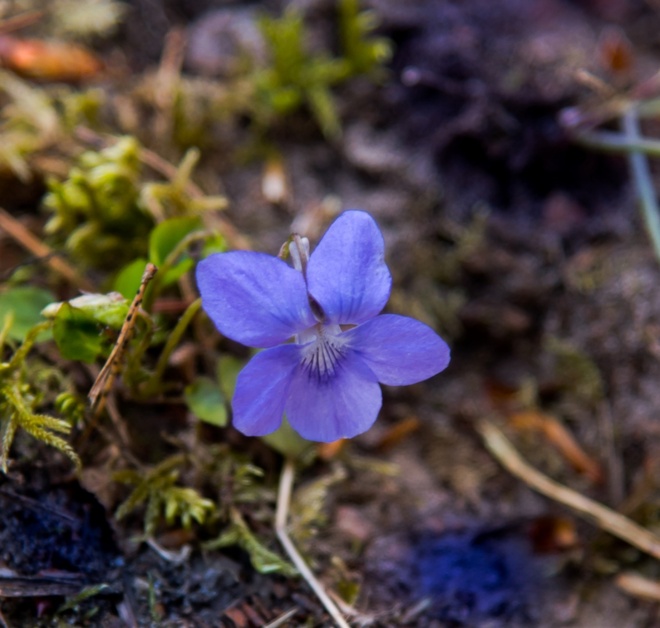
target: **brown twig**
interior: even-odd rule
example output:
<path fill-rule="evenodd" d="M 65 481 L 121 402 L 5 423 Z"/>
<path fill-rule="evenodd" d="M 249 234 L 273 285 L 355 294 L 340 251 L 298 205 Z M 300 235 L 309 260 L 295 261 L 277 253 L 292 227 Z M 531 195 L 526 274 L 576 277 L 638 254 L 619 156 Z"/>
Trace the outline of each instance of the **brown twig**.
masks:
<path fill-rule="evenodd" d="M 645 577 L 640 574 L 633 572 L 622 572 L 616 577 L 615 582 L 618 588 L 635 597 L 656 602 L 660 601 L 660 582 Z"/>
<path fill-rule="evenodd" d="M 155 137 L 170 137 L 172 132 L 173 118 L 173 110 L 176 99 L 185 52 L 187 42 L 184 30 L 179 27 L 175 27 L 166 35 L 160 63 L 156 76 L 154 99 L 156 107 L 156 112 L 153 124 L 153 130 Z"/>
<path fill-rule="evenodd" d="M 512 474 L 523 481 L 534 490 L 570 508 L 582 517 L 594 523 L 600 528 L 636 547 L 657 559 L 660 559 L 660 537 L 643 528 L 624 516 L 581 494 L 549 478 L 526 462 L 500 430 L 488 420 L 482 420 L 477 425 L 477 429 L 490 453 Z"/>
<path fill-rule="evenodd" d="M 102 411 L 106 398 L 121 367 L 121 360 L 130 339 L 136 320 L 137 313 L 142 303 L 147 286 L 158 270 L 155 265 L 147 262 L 137 293 L 130 306 L 120 331 L 118 339 L 103 368 L 97 378 L 88 395 L 94 415 L 97 416 Z"/>
<path fill-rule="evenodd" d="M 24 248 L 37 257 L 42 259 L 56 272 L 72 284 L 83 290 L 93 292 L 95 287 L 72 266 L 58 255 L 47 245 L 40 240 L 21 223 L 5 210 L 0 207 L 0 229 L 4 230 L 17 242 Z"/>
<path fill-rule="evenodd" d="M 120 331 L 119 336 L 104 366 L 98 375 L 88 394 L 91 410 L 91 417 L 79 439 L 78 446 L 81 450 L 85 446 L 92 432 L 96 427 L 99 419 L 111 395 L 113 383 L 121 368 L 121 360 L 132 334 L 140 306 L 143 300 L 147 286 L 158 270 L 154 264 L 147 263 L 137 293 L 129 307 L 126 317 Z M 110 415 L 115 423 L 121 440 L 127 443 L 128 435 L 122 428 L 121 422 L 118 418 L 118 411 Z"/>
<path fill-rule="evenodd" d="M 625 497 L 623 465 L 616 434 L 615 424 L 611 407 L 608 402 L 601 403 L 601 410 L 598 414 L 600 418 L 600 430 L 604 446 L 605 456 L 607 463 L 607 470 L 608 486 L 611 503 L 615 505 L 620 510 Z"/>
<path fill-rule="evenodd" d="M 338 628 L 350 628 L 350 626 L 326 591 L 324 587 L 311 570 L 289 536 L 287 523 L 295 473 L 295 462 L 287 457 L 281 474 L 278 492 L 275 523 L 275 531 L 282 546 L 293 563 L 325 608 Z"/>
<path fill-rule="evenodd" d="M 294 607 L 281 614 L 275 619 L 268 623 L 264 628 L 278 628 L 284 625 L 287 621 L 293 617 L 298 613 L 300 609 L 298 607 Z"/>
<path fill-rule="evenodd" d="M 44 17 L 45 13 L 44 11 L 36 10 L 34 11 L 28 11 L 12 17 L 5 19 L 0 22 L 0 35 L 4 35 L 10 33 L 26 28 L 40 21 Z"/>

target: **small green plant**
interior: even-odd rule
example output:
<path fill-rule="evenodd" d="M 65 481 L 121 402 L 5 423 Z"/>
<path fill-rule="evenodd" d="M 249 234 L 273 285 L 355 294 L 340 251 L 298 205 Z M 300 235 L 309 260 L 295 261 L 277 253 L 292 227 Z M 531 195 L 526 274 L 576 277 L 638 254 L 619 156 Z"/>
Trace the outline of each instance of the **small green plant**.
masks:
<path fill-rule="evenodd" d="M 152 214 L 162 220 L 168 217 L 187 217 L 198 216 L 207 211 L 215 211 L 225 209 L 227 205 L 227 199 L 222 196 L 206 196 L 197 190 L 191 180 L 192 174 L 200 159 L 200 151 L 196 148 L 191 148 L 184 155 L 171 181 L 163 182 L 148 182 L 143 185 L 140 194 L 142 205 L 149 207 Z"/>
<path fill-rule="evenodd" d="M 0 468 L 6 473 L 9 453 L 15 434 L 19 428 L 47 444 L 60 450 L 73 461 L 78 469 L 80 465 L 80 460 L 71 445 L 55 433 L 68 434 L 72 428 L 68 422 L 48 415 L 35 413 L 35 408 L 38 404 L 39 395 L 28 380 L 29 366 L 27 358 L 39 334 L 51 325 L 46 322 L 34 326 L 27 334 L 22 344 L 14 353 L 9 362 L 0 362 Z M 11 325 L 11 315 L 6 315 L 0 335 L 0 351 L 4 350 L 5 345 Z"/>
<path fill-rule="evenodd" d="M 62 356 L 66 359 L 78 360 L 92 364 L 98 357 L 107 355 L 111 348 L 111 338 L 107 330 L 119 330 L 129 309 L 128 301 L 119 293 L 110 293 L 106 294 L 86 294 L 66 302 L 53 303 L 44 308 L 43 315 L 53 321 L 53 336 Z"/>
<path fill-rule="evenodd" d="M 271 65 L 257 74 L 255 79 L 257 88 L 257 122 L 264 126 L 272 124 L 271 116 L 278 117 L 286 116 L 298 110 L 303 106 L 308 107 L 326 137 L 337 137 L 340 132 L 340 125 L 330 88 L 334 85 L 346 78 L 346 65 L 341 61 L 320 53 L 310 54 L 306 48 L 303 16 L 296 10 L 290 7 L 281 18 L 262 17 L 259 24 L 269 50 Z"/>
<path fill-rule="evenodd" d="M 391 42 L 385 38 L 371 36 L 376 26 L 375 14 L 371 11 L 359 11 L 359 0 L 339 0 L 339 18 L 340 38 L 342 55 L 349 68 L 348 72 L 351 76 L 370 75 L 379 78 L 383 73 L 383 64 L 390 59 L 392 52 Z"/>
<path fill-rule="evenodd" d="M 114 267 L 123 260 L 127 261 L 144 253 L 148 235 L 155 222 L 140 202 L 139 176 L 141 168 L 139 158 L 139 145 L 134 138 L 124 137 L 115 144 L 98 152 L 90 151 L 83 153 L 65 181 L 48 180 L 49 192 L 44 200 L 44 205 L 53 215 L 45 227 L 46 232 L 61 242 L 74 258 L 89 267 Z"/>
<path fill-rule="evenodd" d="M 545 342 L 545 347 L 548 353 L 554 356 L 556 377 L 561 387 L 570 392 L 583 404 L 594 406 L 603 398 L 605 389 L 602 376 L 595 362 L 584 352 L 569 342 L 555 337 L 549 336 Z"/>
<path fill-rule="evenodd" d="M 212 550 L 236 545 L 246 551 L 254 568 L 261 573 L 278 573 L 288 576 L 295 576 L 299 573 L 292 565 L 264 546 L 251 531 L 237 509 L 230 509 L 230 527 L 217 538 L 205 544 L 205 549 Z"/>
<path fill-rule="evenodd" d="M 387 39 L 371 37 L 375 23 L 372 12 L 360 12 L 357 0 L 342 0 L 339 4 L 339 22 L 341 57 L 334 57 L 322 52 L 311 53 L 307 47 L 305 26 L 302 14 L 291 5 L 280 18 L 263 17 L 259 23 L 270 57 L 270 65 L 256 73 L 255 119 L 258 125 L 267 128 L 278 118 L 289 115 L 304 107 L 308 109 L 327 138 L 337 138 L 341 132 L 341 126 L 332 94 L 333 87 L 361 74 L 375 79 L 381 74 L 382 66 L 390 57 L 391 48 Z"/>
<path fill-rule="evenodd" d="M 116 513 L 116 519 L 121 519 L 142 505 L 146 506 L 144 518 L 144 532 L 146 537 L 152 537 L 155 533 L 158 525 L 164 519 L 168 525 L 173 525 L 177 520 L 185 528 L 190 528 L 194 520 L 203 525 L 215 514 L 216 508 L 212 501 L 201 496 L 195 489 L 181 486 L 177 484 L 182 466 L 186 463 L 186 456 L 179 454 L 168 458 L 146 473 L 130 470 L 118 471 L 114 476 L 115 481 L 135 486 L 127 499 L 121 504 Z"/>

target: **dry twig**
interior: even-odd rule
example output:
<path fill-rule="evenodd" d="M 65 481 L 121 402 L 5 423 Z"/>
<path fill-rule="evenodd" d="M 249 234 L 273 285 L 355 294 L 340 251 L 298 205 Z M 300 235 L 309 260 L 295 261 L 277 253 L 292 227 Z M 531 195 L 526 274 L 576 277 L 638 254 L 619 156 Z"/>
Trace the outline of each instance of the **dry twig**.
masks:
<path fill-rule="evenodd" d="M 652 580 L 634 572 L 623 572 L 618 574 L 615 580 L 617 587 L 632 596 L 643 599 L 656 602 L 660 601 L 660 582 Z"/>
<path fill-rule="evenodd" d="M 328 595 L 323 586 L 310 569 L 290 538 L 287 529 L 287 522 L 290 502 L 295 473 L 295 462 L 291 459 L 287 459 L 281 474 L 278 492 L 275 526 L 276 533 L 282 545 L 290 559 L 316 595 L 339 628 L 350 628 L 334 602 Z"/>
<path fill-rule="evenodd" d="M 158 268 L 149 262 L 145 268 L 138 291 L 129 308 L 125 319 L 120 331 L 118 339 L 103 368 L 97 378 L 88 395 L 95 417 L 101 412 L 108 394 L 121 367 L 121 360 L 130 339 L 135 323 L 137 314 L 144 297 L 147 286 L 156 273 Z"/>
<path fill-rule="evenodd" d="M 10 236 L 24 248 L 37 257 L 42 259 L 57 273 L 63 277 L 73 285 L 83 290 L 94 292 L 94 286 L 72 266 L 33 234 L 21 223 L 4 209 L 0 207 L 0 228 L 7 232 Z"/>
<path fill-rule="evenodd" d="M 132 334 L 139 309 L 142 303 L 147 286 L 158 270 L 155 265 L 147 262 L 137 293 L 129 307 L 126 317 L 120 331 L 118 339 L 109 356 L 88 394 L 92 413 L 91 418 L 81 436 L 78 445 L 80 449 L 85 445 L 108 401 L 114 381 L 121 368 L 121 360 Z M 125 445 L 128 441 L 128 436 L 118 417 L 118 412 L 112 411 L 110 415 L 117 428 L 120 439 Z"/>
<path fill-rule="evenodd" d="M 477 424 L 477 430 L 482 437 L 486 447 L 495 458 L 511 473 L 523 481 L 534 490 L 574 510 L 577 514 L 594 523 L 602 529 L 660 560 L 660 537 L 638 525 L 626 517 L 579 493 L 551 479 L 527 463 L 499 429 L 489 421 L 483 420 Z"/>
<path fill-rule="evenodd" d="M 265 628 L 278 628 L 286 623 L 290 619 L 299 611 L 298 607 L 294 607 L 283 613 L 275 619 L 263 627 Z"/>

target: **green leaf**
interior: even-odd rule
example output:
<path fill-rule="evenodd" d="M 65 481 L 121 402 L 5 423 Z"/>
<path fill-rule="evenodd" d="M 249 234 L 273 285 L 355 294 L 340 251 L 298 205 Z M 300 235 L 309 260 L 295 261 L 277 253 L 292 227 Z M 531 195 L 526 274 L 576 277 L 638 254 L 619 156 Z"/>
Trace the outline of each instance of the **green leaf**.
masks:
<path fill-rule="evenodd" d="M 116 329 L 120 329 L 123 324 L 129 309 L 129 303 L 119 292 L 112 292 L 107 294 L 85 294 L 67 302 L 70 306 L 83 312 L 100 324 Z M 43 316 L 54 319 L 64 303 L 52 303 L 45 308 L 42 312 Z"/>
<path fill-rule="evenodd" d="M 63 357 L 67 359 L 78 360 L 89 363 L 94 362 L 98 356 L 106 352 L 108 343 L 100 333 L 101 327 L 95 319 L 83 311 L 72 306 L 68 303 L 63 303 L 54 319 L 53 330 L 53 336 Z"/>
<path fill-rule="evenodd" d="M 161 284 L 164 286 L 170 285 L 176 281 L 194 266 L 194 261 L 190 258 L 185 258 L 171 268 L 167 269 L 164 273 L 161 279 Z"/>
<path fill-rule="evenodd" d="M 162 265 L 168 256 L 176 247 L 183 238 L 193 231 L 202 228 L 201 220 L 197 217 L 177 217 L 165 220 L 156 226 L 151 232 L 149 242 L 149 257 L 151 262 L 158 266 Z"/>
<path fill-rule="evenodd" d="M 205 549 L 210 550 L 237 545 L 247 552 L 254 569 L 263 574 L 279 573 L 288 576 L 294 576 L 299 575 L 297 569 L 292 565 L 276 554 L 265 547 L 250 530 L 238 511 L 233 510 L 231 516 L 232 521 L 227 531 L 217 538 L 204 544 Z"/>
<path fill-rule="evenodd" d="M 302 457 L 312 445 L 312 443 L 304 439 L 299 435 L 293 429 L 285 418 L 280 426 L 276 431 L 260 438 L 271 447 L 283 455 L 297 459 Z"/>
<path fill-rule="evenodd" d="M 224 238 L 221 234 L 217 233 L 212 235 L 207 238 L 203 245 L 202 250 L 201 257 L 203 258 L 207 257 L 212 254 L 217 253 L 222 253 L 227 251 L 227 246 L 226 242 Z"/>
<path fill-rule="evenodd" d="M 163 266 L 168 257 L 173 253 L 181 241 L 190 233 L 201 229 L 203 225 L 199 217 L 177 217 L 168 219 L 157 225 L 150 235 L 149 249 L 150 261 L 157 266 Z M 181 259 L 166 269 L 160 280 L 161 285 L 165 286 L 174 282 L 194 266 L 194 261 L 186 254 L 182 254 Z"/>
<path fill-rule="evenodd" d="M 105 583 L 85 587 L 78 593 L 67 598 L 65 602 L 54 612 L 56 616 L 60 615 L 67 611 L 76 609 L 83 602 L 90 598 L 100 594 L 102 592 L 111 586 Z"/>
<path fill-rule="evenodd" d="M 113 286 L 115 290 L 123 295 L 127 299 L 131 301 L 139 289 L 146 264 L 148 263 L 146 259 L 140 258 L 123 267 L 115 279 Z"/>
<path fill-rule="evenodd" d="M 235 390 L 237 378 L 239 373 L 245 365 L 245 361 L 228 355 L 222 355 L 219 359 L 217 369 L 218 378 L 221 391 L 227 399 L 232 399 Z"/>
<path fill-rule="evenodd" d="M 0 325 L 8 314 L 12 316 L 13 321 L 8 334 L 11 339 L 22 341 L 30 328 L 44 320 L 40 312 L 55 299 L 49 291 L 40 288 L 28 286 L 17 286 L 8 289 L 0 293 Z M 37 339 L 42 340 L 48 337 L 50 332 L 46 331 Z"/>
<path fill-rule="evenodd" d="M 225 399 L 219 387 L 211 378 L 199 377 L 190 385 L 185 388 L 184 394 L 186 402 L 190 410 L 201 420 L 219 427 L 224 427 L 227 423 L 227 411 Z"/>
<path fill-rule="evenodd" d="M 351 606 L 356 604 L 357 600 L 358 600 L 361 588 L 360 583 L 349 580 L 343 577 L 336 585 L 337 591 L 342 600 Z"/>

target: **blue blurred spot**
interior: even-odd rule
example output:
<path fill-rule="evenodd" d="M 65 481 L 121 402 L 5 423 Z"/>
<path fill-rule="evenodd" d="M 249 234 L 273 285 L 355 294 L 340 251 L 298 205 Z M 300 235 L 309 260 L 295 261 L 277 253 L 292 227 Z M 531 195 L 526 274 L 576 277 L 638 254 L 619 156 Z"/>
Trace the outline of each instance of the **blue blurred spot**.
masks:
<path fill-rule="evenodd" d="M 412 583 L 419 596 L 431 598 L 431 616 L 455 625 L 474 625 L 489 618 L 525 624 L 534 620 L 535 599 L 539 584 L 538 567 L 524 534 L 519 530 L 509 528 L 490 530 L 464 530 L 446 533 L 442 535 L 421 534 L 412 543 L 413 561 Z"/>

